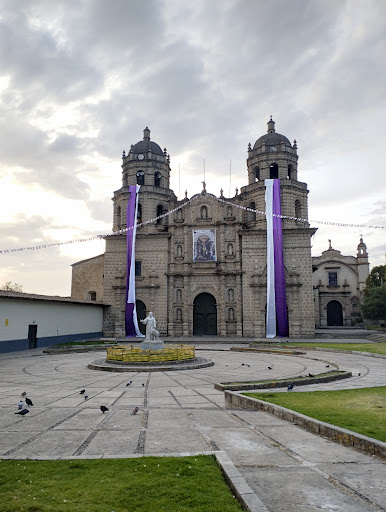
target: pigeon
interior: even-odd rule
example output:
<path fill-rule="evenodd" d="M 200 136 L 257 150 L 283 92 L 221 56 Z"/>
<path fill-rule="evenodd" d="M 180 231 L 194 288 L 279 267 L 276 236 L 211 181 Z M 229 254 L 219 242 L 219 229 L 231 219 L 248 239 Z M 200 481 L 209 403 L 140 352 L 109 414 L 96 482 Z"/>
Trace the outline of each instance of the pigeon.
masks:
<path fill-rule="evenodd" d="M 127 387 L 131 385 L 132 383 L 132 381 L 131 381 L 127 383 L 126 386 Z"/>
<path fill-rule="evenodd" d="M 308 373 L 308 376 L 312 378 L 314 377 L 314 375 L 310 373 Z"/>
<path fill-rule="evenodd" d="M 85 393 L 85 389 L 82 389 L 79 394 L 84 394 Z"/>
<path fill-rule="evenodd" d="M 29 414 L 29 410 L 27 409 L 23 409 L 19 411 L 14 414 L 18 414 L 23 416 L 27 414 L 28 412 Z"/>
<path fill-rule="evenodd" d="M 32 400 L 30 400 L 30 399 L 26 397 L 25 400 L 27 405 L 29 406 L 33 406 Z"/>
<path fill-rule="evenodd" d="M 270 366 L 268 366 L 268 369 L 271 370 L 273 368 Z"/>
<path fill-rule="evenodd" d="M 143 388 L 145 385 L 143 382 L 142 384 Z"/>
<path fill-rule="evenodd" d="M 21 397 L 25 397 L 26 396 L 26 392 L 22 392 L 21 395 Z"/>
<path fill-rule="evenodd" d="M 108 411 L 110 410 L 105 406 L 103 404 L 101 407 L 100 405 L 100 410 L 101 410 L 103 414 Z"/>
<path fill-rule="evenodd" d="M 85 395 L 84 398 L 86 401 L 88 399 L 88 395 Z"/>
<path fill-rule="evenodd" d="M 131 412 L 132 415 L 136 415 L 139 410 L 138 406 L 137 408 L 136 406 Z"/>
<path fill-rule="evenodd" d="M 326 365 L 326 368 L 329 368 L 329 365 Z"/>
<path fill-rule="evenodd" d="M 362 375 L 360 374 L 362 373 L 358 373 L 358 376 Z"/>
<path fill-rule="evenodd" d="M 289 391 L 293 389 L 294 387 L 294 386 L 292 383 L 288 385 L 287 391 Z"/>
<path fill-rule="evenodd" d="M 23 406 L 24 404 L 22 400 L 20 400 L 18 404 L 18 409 L 21 410 L 23 409 Z"/>

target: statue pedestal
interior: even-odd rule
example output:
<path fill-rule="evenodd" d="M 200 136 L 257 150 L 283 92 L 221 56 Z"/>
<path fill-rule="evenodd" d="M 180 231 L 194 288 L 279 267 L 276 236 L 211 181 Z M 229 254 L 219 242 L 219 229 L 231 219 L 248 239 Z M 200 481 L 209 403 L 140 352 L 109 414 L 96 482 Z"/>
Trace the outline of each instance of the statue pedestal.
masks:
<path fill-rule="evenodd" d="M 141 351 L 142 350 L 163 350 L 164 348 L 164 341 L 160 340 L 152 342 L 150 341 L 145 341 L 140 344 Z"/>

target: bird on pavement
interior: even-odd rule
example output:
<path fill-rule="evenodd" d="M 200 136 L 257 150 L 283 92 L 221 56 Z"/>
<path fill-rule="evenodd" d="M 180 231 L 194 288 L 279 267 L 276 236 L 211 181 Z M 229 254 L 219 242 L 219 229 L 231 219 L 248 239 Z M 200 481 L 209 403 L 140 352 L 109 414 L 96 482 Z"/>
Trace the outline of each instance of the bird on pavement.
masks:
<path fill-rule="evenodd" d="M 132 383 L 132 381 L 131 381 L 127 383 L 126 386 L 127 387 L 131 385 Z"/>
<path fill-rule="evenodd" d="M 27 405 L 29 406 L 33 406 L 32 400 L 26 397 L 25 400 Z"/>
<path fill-rule="evenodd" d="M 23 406 L 24 404 L 22 400 L 20 400 L 18 404 L 18 409 L 21 410 L 23 409 Z"/>
<path fill-rule="evenodd" d="M 21 393 L 21 397 L 25 397 L 26 396 L 26 392 L 25 391 Z"/>
<path fill-rule="evenodd" d="M 267 369 L 272 370 L 272 367 L 270 366 L 267 367 L 269 368 Z"/>
<path fill-rule="evenodd" d="M 308 373 L 308 376 L 312 378 L 314 377 L 314 375 L 310 373 Z"/>
<path fill-rule="evenodd" d="M 294 386 L 292 383 L 288 385 L 287 391 L 289 391 L 293 389 L 294 387 Z"/>
<path fill-rule="evenodd" d="M 136 415 L 138 413 L 139 409 L 138 407 L 135 407 L 131 412 L 132 415 Z"/>
<path fill-rule="evenodd" d="M 29 410 L 27 409 L 23 409 L 19 411 L 14 414 L 18 414 L 23 416 L 27 414 L 28 412 L 29 414 Z"/>
<path fill-rule="evenodd" d="M 105 406 L 103 404 L 101 407 L 100 405 L 100 410 L 101 410 L 103 414 L 108 411 L 110 410 Z"/>
<path fill-rule="evenodd" d="M 326 365 L 326 368 L 329 368 L 329 365 Z"/>
<path fill-rule="evenodd" d="M 143 388 L 145 385 L 143 382 L 142 384 Z"/>
<path fill-rule="evenodd" d="M 358 376 L 362 375 L 360 374 L 362 373 L 358 373 Z"/>
<path fill-rule="evenodd" d="M 86 390 L 84 389 L 82 389 L 79 394 L 84 394 Z"/>
<path fill-rule="evenodd" d="M 88 399 L 88 395 L 85 395 L 84 398 L 86 401 Z"/>

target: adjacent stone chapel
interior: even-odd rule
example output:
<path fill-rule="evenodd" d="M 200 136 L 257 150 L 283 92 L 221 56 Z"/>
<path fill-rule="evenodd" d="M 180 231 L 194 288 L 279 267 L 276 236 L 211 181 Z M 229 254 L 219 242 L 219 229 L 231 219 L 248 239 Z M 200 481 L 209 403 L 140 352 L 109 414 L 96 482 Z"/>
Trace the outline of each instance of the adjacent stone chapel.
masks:
<path fill-rule="evenodd" d="M 218 197 L 206 191 L 205 182 L 201 193 L 179 201 L 170 186 L 170 158 L 167 151 L 150 139 L 150 129 L 145 128 L 142 140 L 131 146 L 128 155 L 123 151 L 121 187 L 113 193 L 113 230 L 116 234 L 106 237 L 106 249 L 104 254 L 74 264 L 72 278 L 72 298 L 102 301 L 106 305 L 103 326 L 104 336 L 123 337 L 125 333 L 126 273 L 127 250 L 125 228 L 130 185 L 140 185 L 137 219 L 139 224 L 137 229 L 135 258 L 136 306 L 138 318 L 143 319 L 150 310 L 154 313 L 161 336 L 183 336 L 202 335 L 266 337 L 267 281 L 267 228 L 265 215 L 265 179 L 280 179 L 280 186 L 286 299 L 289 336 L 294 338 L 313 337 L 317 320 L 314 305 L 314 295 L 312 277 L 311 238 L 316 230 L 308 224 L 308 192 L 306 184 L 298 180 L 298 157 L 296 140 L 292 143 L 283 135 L 276 132 L 275 122 L 270 118 L 267 133 L 248 146 L 246 184 L 233 198 L 224 197 L 222 189 Z"/>

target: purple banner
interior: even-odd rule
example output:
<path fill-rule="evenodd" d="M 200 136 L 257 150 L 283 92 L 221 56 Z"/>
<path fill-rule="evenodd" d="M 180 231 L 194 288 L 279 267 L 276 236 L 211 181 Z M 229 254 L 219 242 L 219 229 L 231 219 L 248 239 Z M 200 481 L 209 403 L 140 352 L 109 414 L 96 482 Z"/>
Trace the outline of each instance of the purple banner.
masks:
<path fill-rule="evenodd" d="M 126 300 L 125 323 L 125 329 L 126 337 L 133 337 L 137 336 L 136 327 L 134 322 L 135 306 L 135 253 L 134 249 L 135 245 L 135 236 L 136 214 L 137 185 L 129 186 L 130 198 L 129 199 L 127 209 L 127 259 L 126 282 Z"/>
<path fill-rule="evenodd" d="M 275 292 L 276 319 L 277 323 L 277 335 L 284 337 L 288 336 L 289 332 L 286 299 L 285 276 L 283 251 L 282 221 L 281 216 L 280 183 L 280 179 L 273 179 L 273 231 L 274 253 Z"/>

